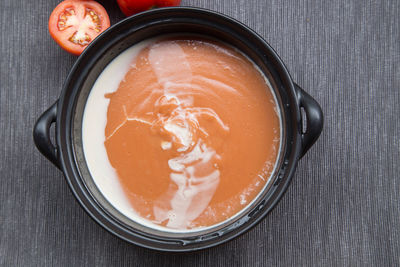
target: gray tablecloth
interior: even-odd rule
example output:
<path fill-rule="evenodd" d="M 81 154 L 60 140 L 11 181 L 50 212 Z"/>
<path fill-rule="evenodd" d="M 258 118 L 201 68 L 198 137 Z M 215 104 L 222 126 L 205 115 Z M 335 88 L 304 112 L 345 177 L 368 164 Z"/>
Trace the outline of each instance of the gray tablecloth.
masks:
<path fill-rule="evenodd" d="M 74 199 L 60 172 L 35 149 L 32 138 L 32 127 L 38 116 L 58 98 L 63 82 L 76 58 L 61 50 L 52 40 L 47 31 L 48 17 L 58 0 L 39 0 L 31 1 L 1 0 L 0 5 L 1 49 L 0 118 L 0 264 L 6 266 L 147 266 L 388 266 L 400 265 L 400 79 L 400 2 L 395 0 L 336 0 L 328 1 L 292 0 L 183 0 L 183 5 L 203 7 L 227 14 L 245 23 L 263 36 L 277 51 L 288 67 L 295 81 L 320 102 L 325 114 L 325 127 L 320 139 L 300 162 L 292 183 L 284 197 L 270 215 L 251 231 L 231 242 L 202 252 L 178 255 L 161 254 L 126 243 L 106 232 L 87 216 Z M 114 0 L 103 1 L 113 24 L 123 18 Z"/>

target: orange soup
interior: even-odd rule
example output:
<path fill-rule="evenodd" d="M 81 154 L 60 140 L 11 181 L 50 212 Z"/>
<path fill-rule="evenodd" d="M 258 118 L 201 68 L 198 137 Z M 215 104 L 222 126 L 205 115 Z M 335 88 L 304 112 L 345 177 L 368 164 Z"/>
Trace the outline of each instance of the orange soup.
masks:
<path fill-rule="evenodd" d="M 199 38 L 171 38 L 157 39 L 142 47 L 130 63 L 125 75 L 114 92 L 105 94 L 108 104 L 104 143 L 109 162 L 115 171 L 122 189 L 131 206 L 138 216 L 154 224 L 172 229 L 185 230 L 211 226 L 226 220 L 243 210 L 262 190 L 270 178 L 277 160 L 280 144 L 280 119 L 276 101 L 268 82 L 265 77 L 251 61 L 236 49 L 222 43 Z"/>

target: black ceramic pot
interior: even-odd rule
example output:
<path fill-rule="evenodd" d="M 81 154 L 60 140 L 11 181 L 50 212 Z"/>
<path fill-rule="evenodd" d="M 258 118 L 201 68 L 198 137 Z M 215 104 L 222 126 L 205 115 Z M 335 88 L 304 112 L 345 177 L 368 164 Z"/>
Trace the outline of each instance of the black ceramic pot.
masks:
<path fill-rule="evenodd" d="M 246 26 L 227 16 L 203 9 L 178 7 L 152 10 L 127 18 L 108 29 L 89 45 L 78 59 L 67 78 L 60 97 L 37 121 L 33 134 L 35 143 L 40 152 L 44 155 L 64 173 L 66 180 L 77 200 L 92 218 L 111 233 L 129 242 L 145 247 L 163 251 L 192 251 L 214 246 L 235 238 L 257 224 L 274 207 L 285 191 L 293 175 L 298 161 L 314 143 L 320 134 L 323 126 L 323 118 L 321 109 L 317 102 L 293 82 L 286 68 L 274 50 L 257 34 Z M 88 95 L 96 79 L 109 62 L 127 48 L 145 39 L 168 33 L 199 34 L 221 40 L 238 48 L 256 63 L 269 80 L 277 97 L 282 116 L 283 143 L 276 172 L 268 186 L 253 204 L 240 216 L 235 219 L 210 230 L 206 230 L 193 233 L 169 233 L 148 228 L 133 221 L 124 216 L 111 205 L 98 190 L 87 168 L 82 147 L 82 120 L 83 112 Z M 49 128 L 54 122 L 56 133 L 55 144 L 50 140 Z M 302 108 L 306 116 L 306 131 L 303 132 L 301 110 Z"/>

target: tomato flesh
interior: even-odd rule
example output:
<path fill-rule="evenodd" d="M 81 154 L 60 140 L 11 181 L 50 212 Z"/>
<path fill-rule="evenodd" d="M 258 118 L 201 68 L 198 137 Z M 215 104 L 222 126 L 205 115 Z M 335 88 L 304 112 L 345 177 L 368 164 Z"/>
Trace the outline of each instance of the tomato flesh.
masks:
<path fill-rule="evenodd" d="M 130 16 L 137 13 L 148 10 L 152 8 L 163 7 L 172 6 L 176 6 L 180 4 L 181 0 L 117 0 L 117 2 L 121 10 L 126 16 Z"/>
<path fill-rule="evenodd" d="M 64 49 L 72 54 L 79 55 L 93 39 L 94 39 L 103 31 L 111 25 L 106 11 L 101 5 L 94 1 L 67 0 L 60 3 L 53 11 L 49 20 L 49 31 L 54 40 Z"/>

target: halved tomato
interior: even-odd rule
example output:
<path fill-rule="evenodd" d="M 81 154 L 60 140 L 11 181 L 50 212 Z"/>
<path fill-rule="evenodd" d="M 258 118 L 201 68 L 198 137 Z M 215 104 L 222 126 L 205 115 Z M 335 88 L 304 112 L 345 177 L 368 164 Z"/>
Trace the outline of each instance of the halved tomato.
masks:
<path fill-rule="evenodd" d="M 65 0 L 56 7 L 51 14 L 49 20 L 49 32 L 53 39 L 65 50 L 75 55 L 80 55 L 90 42 L 106 29 L 110 26 L 110 22 L 109 17 L 105 9 L 98 3 L 94 1 L 74 0 Z"/>

